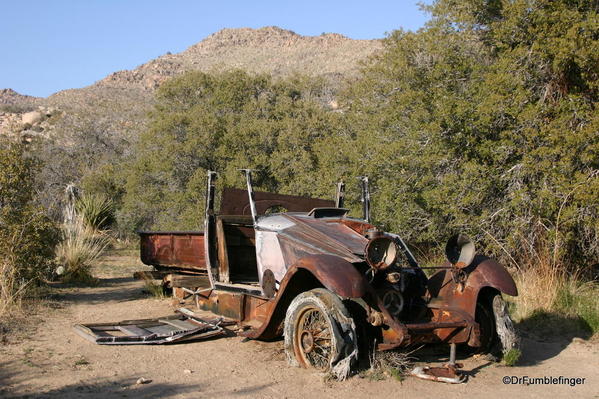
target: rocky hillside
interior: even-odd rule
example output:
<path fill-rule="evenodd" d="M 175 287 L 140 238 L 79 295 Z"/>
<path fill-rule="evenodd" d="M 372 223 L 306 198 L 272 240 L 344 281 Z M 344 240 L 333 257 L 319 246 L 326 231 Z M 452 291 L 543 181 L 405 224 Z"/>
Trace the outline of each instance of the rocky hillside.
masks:
<path fill-rule="evenodd" d="M 33 103 L 37 100 L 35 97 L 20 94 L 13 90 L 9 88 L 7 89 L 0 89 L 0 105 L 4 108 L 9 108 L 8 106 L 19 104 L 24 104 L 22 105 Z"/>
<path fill-rule="evenodd" d="M 206 71 L 239 68 L 252 72 L 266 72 L 278 76 L 286 76 L 297 72 L 315 76 L 323 76 L 330 80 L 332 86 L 337 86 L 342 78 L 356 74 L 360 62 L 381 48 L 380 40 L 354 40 L 338 34 L 323 34 L 319 36 L 304 36 L 276 27 L 267 27 L 258 29 L 243 28 L 237 29 L 223 29 L 180 53 L 174 54 L 167 53 L 134 69 L 115 72 L 90 86 L 78 89 L 63 90 L 44 99 L 21 95 L 9 89 L 0 90 L 0 134 L 7 133 L 8 128 L 27 134 L 32 127 L 39 131 L 39 126 L 23 123 L 23 113 L 37 111 L 45 114 L 49 108 L 55 114 L 63 115 L 52 119 L 57 130 L 72 134 L 91 128 L 126 138 L 133 138 L 145 124 L 147 111 L 151 109 L 154 90 L 166 79 L 190 70 Z"/>
<path fill-rule="evenodd" d="M 177 54 L 167 54 L 151 61 L 133 70 L 115 72 L 96 84 L 100 86 L 124 87 L 130 85 L 154 90 L 165 79 L 189 70 L 209 71 L 218 68 L 238 68 L 253 72 L 267 72 L 277 76 L 284 76 L 297 72 L 313 75 L 322 75 L 330 77 L 338 77 L 354 74 L 357 70 L 358 62 L 367 57 L 380 47 L 380 40 L 353 40 L 338 34 L 324 34 L 312 37 L 299 35 L 291 31 L 275 27 L 266 27 L 256 30 L 248 28 L 234 29 L 224 29 L 208 37 L 204 40 Z"/>

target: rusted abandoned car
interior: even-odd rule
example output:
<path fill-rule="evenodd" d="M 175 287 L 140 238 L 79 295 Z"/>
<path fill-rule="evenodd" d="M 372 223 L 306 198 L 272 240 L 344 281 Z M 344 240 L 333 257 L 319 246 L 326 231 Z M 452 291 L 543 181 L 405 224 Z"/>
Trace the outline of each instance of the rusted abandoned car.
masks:
<path fill-rule="evenodd" d="M 463 344 L 481 351 L 504 349 L 514 343 L 513 329 L 501 295 L 518 295 L 515 283 L 504 267 L 488 257 L 475 255 L 473 243 L 462 235 L 452 236 L 445 249 L 449 261 L 428 278 L 400 236 L 378 230 L 369 220 L 369 197 L 367 179 L 362 180 L 363 216 L 353 219 L 343 207 L 343 184 L 338 185 L 336 201 L 330 201 L 252 191 L 251 172 L 246 170 L 247 190 L 225 189 L 221 201 L 220 212 L 215 211 L 216 173 L 209 171 L 204 232 L 153 232 L 141 233 L 141 260 L 161 270 L 171 270 L 169 280 L 178 295 L 193 295 L 199 308 L 236 320 L 244 330 L 241 334 L 252 339 L 269 340 L 284 336 L 286 353 L 290 364 L 321 369 L 351 368 L 361 352 L 390 349 L 423 343 L 450 343 L 452 360 L 455 356 L 455 344 Z"/>

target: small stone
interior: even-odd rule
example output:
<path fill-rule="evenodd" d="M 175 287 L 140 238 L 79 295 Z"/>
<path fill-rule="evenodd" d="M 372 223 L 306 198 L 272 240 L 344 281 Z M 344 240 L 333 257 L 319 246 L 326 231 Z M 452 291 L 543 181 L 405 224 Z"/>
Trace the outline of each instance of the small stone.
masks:
<path fill-rule="evenodd" d="M 143 377 L 141 377 L 136 381 L 136 385 L 147 384 L 151 383 L 152 381 L 151 379 L 147 379 Z"/>
<path fill-rule="evenodd" d="M 185 373 L 183 374 L 192 374 L 193 372 L 193 371 L 189 369 L 185 369 L 183 372 Z"/>

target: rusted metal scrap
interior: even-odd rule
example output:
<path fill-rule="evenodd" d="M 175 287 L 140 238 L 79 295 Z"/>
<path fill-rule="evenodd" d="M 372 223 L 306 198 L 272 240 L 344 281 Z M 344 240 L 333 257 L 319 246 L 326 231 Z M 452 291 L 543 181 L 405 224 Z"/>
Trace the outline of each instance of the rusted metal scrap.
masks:
<path fill-rule="evenodd" d="M 450 357 L 448 363 L 441 367 L 416 367 L 410 371 L 410 374 L 418 378 L 440 382 L 451 383 L 456 384 L 465 382 L 467 377 L 459 371 L 463 366 L 462 364 L 456 362 L 456 344 L 452 343 L 450 346 Z"/>
<path fill-rule="evenodd" d="M 422 367 L 420 366 L 416 367 L 410 371 L 411 375 L 419 378 L 433 381 L 449 383 L 456 384 L 462 383 L 466 381 L 466 376 L 458 371 L 455 366 L 446 365 L 443 367 Z"/>
<path fill-rule="evenodd" d="M 160 318 L 122 321 L 113 323 L 77 324 L 73 326 L 74 331 L 82 337 L 94 343 L 104 345 L 162 344 L 185 341 L 205 339 L 225 334 L 221 325 L 224 319 L 204 320 L 196 316 L 192 312 L 185 309 L 179 309 L 179 314 Z"/>

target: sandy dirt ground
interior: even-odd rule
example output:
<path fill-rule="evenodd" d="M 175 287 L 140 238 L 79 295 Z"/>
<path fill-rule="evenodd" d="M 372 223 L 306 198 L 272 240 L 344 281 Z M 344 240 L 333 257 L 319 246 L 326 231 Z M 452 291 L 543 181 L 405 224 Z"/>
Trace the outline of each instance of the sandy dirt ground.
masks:
<path fill-rule="evenodd" d="M 558 342 L 544 342 L 524 338 L 523 360 L 518 367 L 504 367 L 480 357 L 461 359 L 470 378 L 466 384 L 450 385 L 405 377 L 402 382 L 390 377 L 380 381 L 355 376 L 344 382 L 330 381 L 314 371 L 289 367 L 286 362 L 282 342 L 243 341 L 240 337 L 234 336 L 198 342 L 150 346 L 98 346 L 83 339 L 72 331 L 71 326 L 76 323 L 109 322 L 122 320 L 165 316 L 173 313 L 170 299 L 156 299 L 143 292 L 144 284 L 131 278 L 132 270 L 142 270 L 143 266 L 136 261 L 134 254 L 128 256 L 108 256 L 95 270 L 101 278 L 99 286 L 82 288 L 58 288 L 56 299 L 32 316 L 36 326 L 28 326 L 0 346 L 0 397 L 68 398 L 149 397 L 178 398 L 388 398 L 395 397 L 418 398 L 446 398 L 471 397 L 492 399 L 521 397 L 546 399 L 550 397 L 599 398 L 599 345 L 576 338 Z M 584 385 L 530 385 L 504 384 L 505 376 L 554 377 L 558 376 L 585 378 Z M 146 384 L 135 384 L 141 377 L 152 381 Z M 440 362 L 448 359 L 444 353 L 435 357 Z"/>

